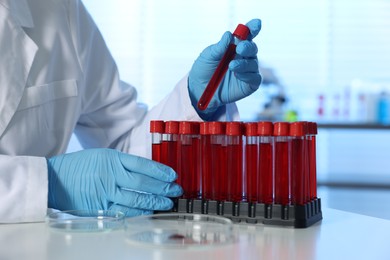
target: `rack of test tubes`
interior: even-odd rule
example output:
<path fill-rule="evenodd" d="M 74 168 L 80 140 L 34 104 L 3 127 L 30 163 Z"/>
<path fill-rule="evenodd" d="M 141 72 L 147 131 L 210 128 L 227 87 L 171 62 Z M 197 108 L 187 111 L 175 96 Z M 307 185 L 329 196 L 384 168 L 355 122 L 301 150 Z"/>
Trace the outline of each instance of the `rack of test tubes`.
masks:
<path fill-rule="evenodd" d="M 316 145 L 317 123 L 304 121 L 296 122 L 204 122 L 151 120 L 150 125 L 150 132 L 152 136 L 152 159 L 172 167 L 178 174 L 177 183 L 183 187 L 184 193 L 180 198 L 174 200 L 173 212 L 207 214 L 224 216 L 234 221 L 252 224 L 278 225 L 299 228 L 308 227 L 322 219 L 321 200 L 317 196 L 316 163 Z"/>

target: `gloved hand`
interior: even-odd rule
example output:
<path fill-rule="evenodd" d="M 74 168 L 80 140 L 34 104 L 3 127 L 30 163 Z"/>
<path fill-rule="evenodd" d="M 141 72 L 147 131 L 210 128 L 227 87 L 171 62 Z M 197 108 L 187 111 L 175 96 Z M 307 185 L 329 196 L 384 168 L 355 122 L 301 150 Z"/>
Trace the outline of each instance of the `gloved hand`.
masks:
<path fill-rule="evenodd" d="M 258 50 L 256 45 L 252 40 L 259 32 L 261 28 L 261 21 L 258 19 L 254 19 L 246 24 L 250 30 L 250 34 L 247 40 L 240 42 L 235 49 L 237 54 L 234 60 L 230 62 L 228 70 L 225 76 L 213 97 L 207 109 L 203 111 L 197 108 L 197 103 L 227 49 L 233 38 L 232 33 L 228 32 L 224 34 L 219 42 L 206 48 L 200 55 L 195 62 L 189 74 L 188 85 L 191 100 L 192 104 L 201 118 L 205 120 L 212 120 L 215 113 L 223 105 L 237 101 L 255 92 L 259 87 L 262 79 L 259 70 L 257 55 Z"/>
<path fill-rule="evenodd" d="M 48 207 L 63 210 L 120 210 L 128 216 L 150 214 L 155 210 L 167 210 L 173 207 L 173 202 L 168 197 L 180 196 L 183 192 L 181 187 L 173 182 L 177 177 L 176 173 L 169 167 L 151 160 L 123 153 L 110 149 L 91 149 L 57 156 L 47 159 L 49 184 Z"/>

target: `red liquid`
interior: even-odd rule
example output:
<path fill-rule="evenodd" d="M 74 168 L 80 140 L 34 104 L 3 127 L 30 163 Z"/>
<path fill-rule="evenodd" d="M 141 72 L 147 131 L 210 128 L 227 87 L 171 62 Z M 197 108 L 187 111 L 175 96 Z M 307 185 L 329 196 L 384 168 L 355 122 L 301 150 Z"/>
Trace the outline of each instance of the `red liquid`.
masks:
<path fill-rule="evenodd" d="M 289 171 L 289 141 L 276 141 L 275 144 L 275 203 L 279 204 L 286 205 L 290 204 L 290 189 L 289 184 L 290 180 Z"/>
<path fill-rule="evenodd" d="M 179 176 L 177 183 L 182 186 L 182 187 L 184 191 L 183 198 L 195 198 L 197 194 L 196 193 L 196 189 L 194 189 L 194 187 L 193 183 L 196 183 L 195 176 L 195 160 L 192 145 L 188 144 L 184 144 L 186 145 L 181 145 L 180 156 L 181 161 L 180 165 L 181 165 L 180 169 Z"/>
<path fill-rule="evenodd" d="M 199 100 L 197 105 L 200 110 L 205 110 L 210 102 L 214 94 L 221 82 L 228 68 L 229 63 L 233 60 L 236 54 L 236 45 L 234 44 L 230 44 L 228 48 L 217 67 L 217 68 L 211 78 L 205 90 Z"/>
<path fill-rule="evenodd" d="M 210 136 L 208 135 L 202 135 L 201 138 L 201 170 L 202 174 L 201 178 L 202 190 L 202 198 L 205 199 L 211 199 L 212 195 L 213 182 L 212 181 L 211 175 L 212 171 L 211 170 L 211 151 Z"/>
<path fill-rule="evenodd" d="M 214 193 L 214 199 L 222 201 L 227 200 L 227 166 L 226 162 L 227 158 L 227 149 L 226 145 L 218 145 L 216 148 L 217 157 L 217 161 L 213 161 L 214 169 L 213 168 L 214 176 L 218 178 L 215 178 L 214 181 L 215 186 Z"/>
<path fill-rule="evenodd" d="M 291 142 L 291 177 L 292 181 L 291 194 L 291 199 L 293 204 L 302 205 L 305 203 L 305 180 L 304 175 L 305 169 L 304 165 L 305 159 L 305 141 L 300 138 L 294 138 Z"/>
<path fill-rule="evenodd" d="M 163 142 L 162 140 L 161 147 L 161 155 L 160 153 L 161 163 L 162 163 L 166 165 L 168 165 L 168 144 L 169 142 L 164 140 Z"/>
<path fill-rule="evenodd" d="M 258 183 L 259 189 L 258 196 L 258 200 L 260 203 L 271 204 L 273 203 L 273 164 L 272 143 L 260 143 L 259 148 L 259 178 Z"/>
<path fill-rule="evenodd" d="M 309 202 L 311 198 L 310 191 L 310 141 L 311 137 L 309 136 L 305 136 L 304 141 L 304 177 L 303 175 L 304 181 L 304 203 L 305 203 Z"/>
<path fill-rule="evenodd" d="M 227 146 L 227 162 L 227 167 L 229 182 L 229 187 L 228 201 L 239 202 L 243 200 L 243 172 L 242 168 L 243 164 L 243 160 L 242 156 L 243 150 L 242 144 L 241 137 L 238 137 L 238 142 Z"/>
<path fill-rule="evenodd" d="M 191 185 L 190 191 L 194 191 L 194 195 L 190 197 L 193 198 L 200 198 L 201 196 L 201 166 L 200 145 L 200 141 L 199 137 L 193 137 L 192 142 L 193 153 L 194 169 L 193 177 L 191 180 L 190 187 Z"/>
<path fill-rule="evenodd" d="M 220 165 L 219 156 L 220 144 L 217 144 L 211 143 L 211 174 L 210 172 L 212 182 L 211 193 L 211 198 L 212 200 L 216 200 L 217 194 L 219 194 L 220 190 L 219 170 L 219 163 Z M 210 138 L 215 138 L 215 135 Z"/>
<path fill-rule="evenodd" d="M 157 144 L 152 144 L 152 160 L 159 162 L 161 162 L 161 145 L 162 147 L 161 143 L 155 143 Z"/>
<path fill-rule="evenodd" d="M 317 185 L 316 166 L 316 137 L 314 136 L 312 136 L 309 146 L 310 146 L 309 159 L 310 174 L 309 172 L 310 180 L 310 193 L 311 199 L 313 199 L 317 198 Z"/>
<path fill-rule="evenodd" d="M 177 163 L 178 159 L 178 152 L 177 141 L 170 141 L 172 142 L 168 142 L 168 166 L 172 167 L 176 172 L 178 168 L 177 166 L 179 164 Z"/>
<path fill-rule="evenodd" d="M 247 199 L 250 202 L 257 202 L 258 196 L 258 181 L 257 177 L 258 173 L 258 148 L 257 144 L 246 144 L 245 148 L 246 154 L 245 152 L 246 164 L 246 177 L 247 187 L 246 191 Z"/>

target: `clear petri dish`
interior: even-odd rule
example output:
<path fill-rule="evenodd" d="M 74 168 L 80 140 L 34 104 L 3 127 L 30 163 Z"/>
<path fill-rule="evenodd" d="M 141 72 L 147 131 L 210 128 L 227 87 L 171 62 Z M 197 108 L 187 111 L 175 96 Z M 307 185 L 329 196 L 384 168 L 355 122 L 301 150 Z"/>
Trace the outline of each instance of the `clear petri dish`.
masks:
<path fill-rule="evenodd" d="M 126 219 L 125 225 L 126 231 L 126 237 L 128 241 L 133 244 L 151 246 L 160 246 L 168 248 L 206 247 L 230 244 L 236 241 L 236 236 L 233 222 L 229 219 L 224 217 L 198 214 L 180 213 L 166 213 L 160 214 L 140 216 Z"/>
<path fill-rule="evenodd" d="M 114 230 L 124 228 L 125 214 L 119 211 L 99 210 L 73 210 L 71 211 L 60 211 L 51 213 L 47 215 L 46 221 L 50 227 L 56 229 L 64 231 L 85 232 L 97 232 Z"/>

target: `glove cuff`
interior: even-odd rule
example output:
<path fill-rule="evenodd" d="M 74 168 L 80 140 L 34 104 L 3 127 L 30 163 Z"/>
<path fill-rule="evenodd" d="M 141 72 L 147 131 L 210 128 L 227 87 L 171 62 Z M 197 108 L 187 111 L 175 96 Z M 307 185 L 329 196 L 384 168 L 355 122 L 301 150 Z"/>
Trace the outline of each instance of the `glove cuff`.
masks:
<path fill-rule="evenodd" d="M 54 194 L 55 193 L 54 188 L 55 186 L 56 188 L 56 184 L 58 181 L 57 175 L 55 173 L 54 168 L 53 170 L 51 159 L 49 159 L 51 158 L 47 159 L 47 163 L 48 179 L 48 208 L 57 208 L 57 205 Z"/>

